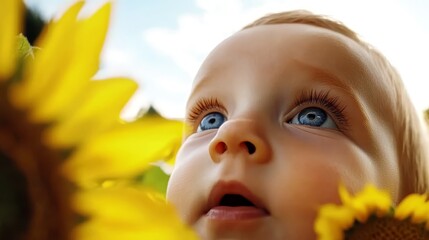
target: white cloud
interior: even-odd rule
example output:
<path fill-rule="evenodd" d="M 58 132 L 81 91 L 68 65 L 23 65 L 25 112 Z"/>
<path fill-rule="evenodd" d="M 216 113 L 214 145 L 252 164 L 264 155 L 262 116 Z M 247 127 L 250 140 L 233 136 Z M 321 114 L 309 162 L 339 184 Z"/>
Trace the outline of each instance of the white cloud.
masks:
<path fill-rule="evenodd" d="M 202 60 L 212 48 L 224 38 L 235 30 L 234 25 L 226 24 L 225 19 L 231 17 L 227 15 L 221 15 L 218 13 L 209 11 L 201 15 L 183 15 L 178 20 L 178 29 L 171 30 L 169 29 L 150 29 L 144 32 L 143 38 L 153 47 L 161 53 L 175 61 L 177 65 L 181 67 L 185 72 L 191 76 L 194 75 Z"/>
<path fill-rule="evenodd" d="M 128 66 L 134 62 L 135 62 L 136 58 L 129 52 L 119 48 L 109 47 L 111 48 L 106 48 L 103 52 L 101 57 L 103 62 L 106 66 L 107 67 L 124 67 Z"/>

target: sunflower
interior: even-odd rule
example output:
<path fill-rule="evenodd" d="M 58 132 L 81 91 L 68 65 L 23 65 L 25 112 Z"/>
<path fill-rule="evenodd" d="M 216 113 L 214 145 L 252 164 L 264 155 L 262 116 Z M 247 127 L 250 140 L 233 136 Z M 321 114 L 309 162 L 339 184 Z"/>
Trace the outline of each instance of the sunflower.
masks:
<path fill-rule="evenodd" d="M 342 205 L 327 204 L 322 206 L 319 210 L 318 216 L 315 222 L 315 230 L 320 240 L 329 239 L 333 240 L 338 239 L 400 239 L 404 240 L 411 239 L 429 239 L 429 202 L 425 194 L 413 194 L 409 195 L 395 208 L 389 194 L 385 191 L 377 189 L 372 185 L 366 185 L 362 191 L 353 196 L 348 193 L 344 186 L 340 186 L 339 191 Z"/>
<path fill-rule="evenodd" d="M 106 3 L 93 14 L 85 18 L 78 16 L 85 2 L 79 1 L 72 5 L 58 18 L 49 22 L 33 46 L 21 35 L 23 4 L 20 0 L 2 0 L 0 7 L 0 89 L 0 239 L 162 239 L 195 239 L 195 234 L 179 220 L 172 206 L 165 202 L 164 195 L 148 185 L 141 180 L 155 171 L 157 161 L 172 162 L 181 140 L 182 122 L 163 118 L 159 115 L 149 114 L 129 122 L 120 119 L 120 112 L 138 86 L 133 80 L 121 77 L 98 80 L 91 79 L 99 68 L 99 58 L 108 28 L 111 7 L 111 3 Z"/>

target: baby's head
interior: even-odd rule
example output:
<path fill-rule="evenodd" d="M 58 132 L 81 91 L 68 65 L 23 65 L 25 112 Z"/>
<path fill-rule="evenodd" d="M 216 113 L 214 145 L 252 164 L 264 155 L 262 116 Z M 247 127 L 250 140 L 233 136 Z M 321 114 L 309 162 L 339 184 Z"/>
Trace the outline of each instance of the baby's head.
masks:
<path fill-rule="evenodd" d="M 367 183 L 371 183 L 390 192 L 396 202 L 411 192 L 423 192 L 428 190 L 426 164 L 427 152 L 419 119 L 408 97 L 398 74 L 382 55 L 358 38 L 355 33 L 339 23 L 305 11 L 295 11 L 269 15 L 254 22 L 221 43 L 209 54 L 197 74 L 187 106 L 186 121 L 191 130 L 187 135 L 178 154 L 175 167 L 169 183 L 167 197 L 177 208 L 184 220 L 193 226 L 204 239 L 314 239 L 313 224 L 319 205 L 329 202 L 339 202 L 338 187 L 341 182 L 351 191 L 358 191 Z"/>

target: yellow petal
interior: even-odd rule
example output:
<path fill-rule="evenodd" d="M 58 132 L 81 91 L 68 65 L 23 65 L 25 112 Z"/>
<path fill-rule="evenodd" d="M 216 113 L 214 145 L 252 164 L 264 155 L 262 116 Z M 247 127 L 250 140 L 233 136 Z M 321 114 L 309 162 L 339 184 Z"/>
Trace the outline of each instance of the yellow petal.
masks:
<path fill-rule="evenodd" d="M 396 219 L 403 220 L 411 216 L 411 215 L 414 211 L 425 203 L 427 196 L 425 195 L 416 194 L 412 194 L 410 195 L 409 195 L 403 200 L 402 201 L 395 210 L 394 216 Z"/>
<path fill-rule="evenodd" d="M 354 221 L 354 216 L 353 212 L 350 208 L 342 206 L 338 206 L 329 204 L 325 206 L 324 206 L 320 209 L 320 213 L 324 218 L 328 219 L 334 224 L 343 230 L 347 229 L 351 227 Z"/>
<path fill-rule="evenodd" d="M 162 239 L 178 239 L 178 234 L 188 233 L 186 235 L 195 237 L 188 227 L 184 225 L 178 217 L 173 207 L 165 202 L 165 199 L 160 195 L 147 189 L 139 188 L 111 188 L 109 189 L 95 189 L 87 191 L 78 192 L 73 199 L 73 207 L 80 213 L 90 217 L 90 221 L 86 222 L 76 230 L 76 239 Z M 152 238 L 156 236 L 160 238 Z"/>
<path fill-rule="evenodd" d="M 55 83 L 62 75 L 65 69 L 68 67 L 71 57 L 75 50 L 73 46 L 77 22 L 76 18 L 83 5 L 84 1 L 79 1 L 70 7 L 57 22 L 52 22 L 45 28 L 35 45 L 42 49 L 36 52 L 34 61 L 29 61 L 24 68 L 24 73 L 23 82 L 13 88 L 11 92 L 11 98 L 14 104 L 18 107 L 24 108 L 36 103 L 39 97 L 43 97 L 43 92 L 48 91 L 51 85 Z"/>
<path fill-rule="evenodd" d="M 113 78 L 109 79 L 89 82 L 88 87 L 84 89 L 72 105 L 68 107 L 64 106 L 68 114 L 49 130 L 46 134 L 46 140 L 50 146 L 65 148 L 74 146 L 83 141 L 105 131 L 118 123 L 121 110 L 138 87 L 134 81 L 124 78 Z"/>
<path fill-rule="evenodd" d="M 63 76 L 54 84 L 48 90 L 44 91 L 43 97 L 34 110 L 31 116 L 32 120 L 39 122 L 45 122 L 68 114 L 64 107 L 72 103 L 85 87 L 91 77 L 95 74 L 99 67 L 99 57 L 106 35 L 108 27 L 111 8 L 111 3 L 109 2 L 104 5 L 94 14 L 88 18 L 80 21 L 76 33 L 74 50 L 70 65 L 65 71 Z"/>
<path fill-rule="evenodd" d="M 340 198 L 344 206 L 349 208 L 353 210 L 356 219 L 360 221 L 361 222 L 365 222 L 367 218 L 369 213 L 368 210 L 363 202 L 359 201 L 356 197 L 352 197 L 343 184 L 339 184 L 339 192 Z"/>
<path fill-rule="evenodd" d="M 314 228 L 319 240 L 325 239 L 336 240 L 342 240 L 344 236 L 344 232 L 332 224 L 329 220 L 325 219 L 316 219 L 315 223 Z"/>
<path fill-rule="evenodd" d="M 418 223 L 429 222 L 429 202 L 425 202 L 425 203 L 419 206 L 417 206 L 413 214 L 411 219 L 413 223 Z"/>
<path fill-rule="evenodd" d="M 88 215 L 95 218 L 100 218 L 106 221 L 119 222 L 128 222 L 130 226 L 132 225 L 136 226 L 157 224 L 157 222 L 162 222 L 164 216 L 166 220 L 170 217 L 175 220 L 176 215 L 174 208 L 166 203 L 165 199 L 163 199 L 161 195 L 148 189 L 142 188 L 121 187 L 119 188 L 95 189 L 77 192 L 73 198 L 73 206 L 76 211 L 84 215 Z"/>
<path fill-rule="evenodd" d="M 354 221 L 354 214 L 353 210 L 347 207 L 330 204 L 326 204 L 321 207 L 318 212 L 318 215 L 315 222 L 315 231 L 320 238 L 339 239 L 343 239 L 344 232 L 352 226 Z"/>
<path fill-rule="evenodd" d="M 355 218 L 362 223 L 367 221 L 368 218 L 371 213 L 364 203 L 356 200 L 354 200 L 350 207 L 354 212 Z"/>
<path fill-rule="evenodd" d="M 64 166 L 64 173 L 71 179 L 77 182 L 84 182 L 86 183 L 103 179 L 127 177 L 133 176 L 140 173 L 148 167 L 150 163 L 171 156 L 173 149 L 177 149 L 177 145 L 181 145 L 182 127 L 183 123 L 179 121 L 168 120 L 160 117 L 151 117 L 135 122 L 126 124 L 90 140 L 69 159 Z"/>
<path fill-rule="evenodd" d="M 362 191 L 357 193 L 354 197 L 351 197 L 345 189 L 340 187 L 340 196 L 344 204 L 354 210 L 356 219 L 361 222 L 365 222 L 371 214 L 377 214 L 379 217 L 384 216 L 388 213 L 392 205 L 392 202 L 389 193 L 386 191 L 380 190 L 371 184 L 367 184 Z"/>
<path fill-rule="evenodd" d="M 21 0 L 2 0 L 0 3 L 0 17 L 1 15 L 0 25 L 0 81 L 8 79 L 14 72 L 16 66 L 17 56 L 17 48 L 16 44 L 17 42 L 16 38 L 20 31 L 21 26 L 22 2 Z"/>
<path fill-rule="evenodd" d="M 88 222 L 81 224 L 74 229 L 73 235 L 72 239 L 79 240 L 92 240 L 96 239 L 111 240 L 140 240 L 145 239 L 168 240 L 184 240 L 182 239 L 191 240 L 195 240 L 199 239 L 195 233 L 188 228 L 175 228 L 169 225 L 163 225 L 151 228 L 142 227 L 129 229 L 129 228 L 115 224 L 111 224 L 101 221 L 93 220 L 88 221 Z"/>
<path fill-rule="evenodd" d="M 365 223 L 371 215 L 375 214 L 380 217 L 384 217 L 388 216 L 389 211 L 392 207 L 392 201 L 388 192 L 386 191 L 377 189 L 374 185 L 368 184 L 359 192 L 352 197 L 343 184 L 340 184 L 339 191 L 340 198 L 343 204 L 342 206 L 337 206 L 329 204 L 325 205 L 320 208 L 318 217 L 315 224 L 315 229 L 319 236 L 319 239 L 343 239 L 344 235 L 344 232 L 353 227 L 353 224 L 356 220 L 362 223 Z"/>
<path fill-rule="evenodd" d="M 318 235 L 317 239 L 322 240 L 322 239 L 337 240 L 342 240 L 344 236 L 344 234 L 340 229 L 336 228 L 327 220 L 321 220 L 317 219 L 315 223 L 315 230 L 317 235 Z"/>
<path fill-rule="evenodd" d="M 371 185 L 367 185 L 364 189 L 364 191 L 358 194 L 356 197 L 358 200 L 365 204 L 366 208 L 372 213 L 377 213 L 380 217 L 388 213 L 388 212 L 392 205 L 392 202 L 389 193 L 386 191 L 380 190 L 375 187 L 376 186 Z"/>

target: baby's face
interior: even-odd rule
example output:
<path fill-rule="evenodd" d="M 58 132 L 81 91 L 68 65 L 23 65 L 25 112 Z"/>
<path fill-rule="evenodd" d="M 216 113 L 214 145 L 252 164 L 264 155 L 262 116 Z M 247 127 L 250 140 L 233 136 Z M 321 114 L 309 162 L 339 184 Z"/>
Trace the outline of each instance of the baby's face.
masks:
<path fill-rule="evenodd" d="M 329 202 L 339 203 L 338 186 L 341 182 L 351 191 L 356 191 L 369 182 L 386 189 L 397 199 L 400 195 L 398 162 L 390 123 L 391 109 L 383 109 L 392 101 L 386 92 L 387 87 L 372 59 L 362 47 L 350 39 L 328 30 L 301 24 L 280 24 L 255 27 L 241 31 L 223 42 L 208 56 L 197 75 L 187 108 L 187 123 L 192 127 L 178 154 L 175 168 L 170 180 L 167 197 L 177 208 L 181 217 L 195 228 L 203 239 L 314 239 L 313 224 L 319 205 Z"/>

